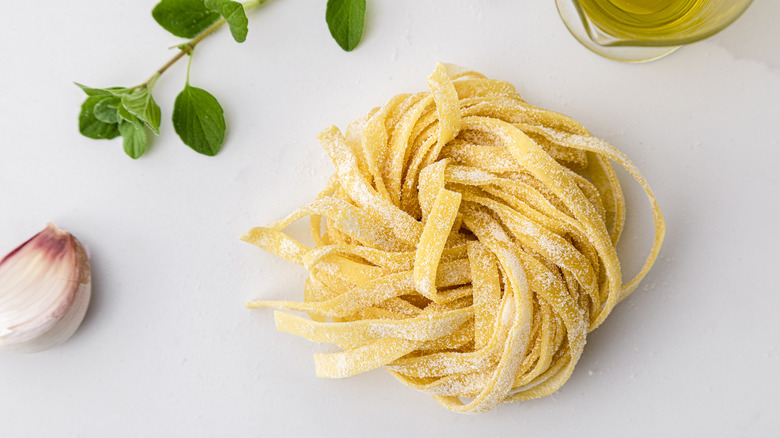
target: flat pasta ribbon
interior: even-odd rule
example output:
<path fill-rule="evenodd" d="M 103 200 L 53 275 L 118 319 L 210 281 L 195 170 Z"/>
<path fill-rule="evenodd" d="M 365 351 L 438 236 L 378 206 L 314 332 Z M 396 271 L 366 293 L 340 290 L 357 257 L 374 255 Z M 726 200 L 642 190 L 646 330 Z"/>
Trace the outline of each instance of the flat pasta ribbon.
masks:
<path fill-rule="evenodd" d="M 582 353 L 587 333 L 599 326 L 617 303 L 633 292 L 656 260 L 666 228 L 658 203 L 641 173 L 621 151 L 594 136 L 569 117 L 526 104 L 509 83 L 489 79 L 478 73 L 440 64 L 428 79 L 429 92 L 397 96 L 349 126 L 345 135 L 332 126 L 318 136 L 337 170 L 317 199 L 284 219 L 247 232 L 242 239 L 308 269 L 303 301 L 252 301 L 249 308 L 274 308 L 308 313 L 309 318 L 276 311 L 277 329 L 314 341 L 336 344 L 343 352 L 314 355 L 318 377 L 346 377 L 384 366 L 398 381 L 428 394 L 452 412 L 485 412 L 502 402 L 526 400 L 549 395 L 566 383 Z M 655 231 L 654 243 L 638 275 L 623 283 L 616 247 L 626 217 L 624 196 L 611 162 L 621 164 L 643 187 L 651 206 Z M 283 233 L 285 226 L 308 215 L 315 247 L 306 246 Z"/>

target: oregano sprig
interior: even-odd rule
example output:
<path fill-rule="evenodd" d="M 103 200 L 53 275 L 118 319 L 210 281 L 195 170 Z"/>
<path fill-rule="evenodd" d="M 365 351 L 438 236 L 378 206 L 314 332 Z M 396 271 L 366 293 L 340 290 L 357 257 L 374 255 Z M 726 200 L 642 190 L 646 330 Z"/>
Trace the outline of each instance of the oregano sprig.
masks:
<path fill-rule="evenodd" d="M 161 122 L 161 109 L 152 96 L 152 91 L 160 76 L 184 56 L 188 55 L 189 61 L 185 86 L 175 100 L 172 115 L 172 121 L 176 132 L 184 143 L 197 152 L 211 157 L 220 151 L 225 137 L 226 125 L 222 107 L 213 95 L 202 89 L 190 85 L 190 69 L 193 51 L 197 44 L 226 23 L 235 41 L 240 43 L 245 41 L 248 33 L 248 20 L 246 12 L 259 6 L 268 0 L 250 0 L 242 3 L 232 0 L 162 0 L 153 8 L 152 15 L 158 24 L 175 36 L 190 40 L 177 46 L 178 52 L 144 83 L 131 87 L 94 88 L 76 83 L 87 95 L 82 105 L 79 117 L 79 131 L 86 137 L 96 139 L 112 139 L 122 135 L 124 149 L 127 155 L 135 159 L 143 155 L 149 145 L 149 131 L 158 136 Z M 366 0 L 328 0 L 326 8 L 326 21 L 331 34 L 341 48 L 347 51 L 353 50 L 362 39 Z"/>

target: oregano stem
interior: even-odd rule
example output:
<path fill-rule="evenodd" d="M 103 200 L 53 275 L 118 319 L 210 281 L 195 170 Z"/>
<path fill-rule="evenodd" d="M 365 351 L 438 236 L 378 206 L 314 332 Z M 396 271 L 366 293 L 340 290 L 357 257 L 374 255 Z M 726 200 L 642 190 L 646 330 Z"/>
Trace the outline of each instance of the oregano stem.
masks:
<path fill-rule="evenodd" d="M 190 73 L 193 55 L 192 57 L 192 48 L 190 51 L 187 67 L 185 82 L 186 85 L 189 86 Z"/>
<path fill-rule="evenodd" d="M 246 12 L 247 11 L 248 11 L 268 1 L 269 0 L 250 0 L 243 3 L 242 4 Z"/>
<path fill-rule="evenodd" d="M 192 52 L 196 45 L 227 22 L 225 18 L 221 18 L 215 22 L 192 39 L 186 43 L 179 46 L 179 52 L 160 68 L 155 73 L 151 78 L 141 85 L 135 88 L 150 88 L 159 77 L 162 74 L 186 54 Z M 255 8 L 269 0 L 249 0 L 241 4 L 246 12 Z"/>

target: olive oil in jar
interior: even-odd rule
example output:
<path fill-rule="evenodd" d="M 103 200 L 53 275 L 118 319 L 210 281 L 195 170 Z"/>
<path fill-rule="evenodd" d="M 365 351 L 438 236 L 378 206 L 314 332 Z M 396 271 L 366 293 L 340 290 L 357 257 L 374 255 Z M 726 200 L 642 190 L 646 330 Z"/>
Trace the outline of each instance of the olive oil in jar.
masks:
<path fill-rule="evenodd" d="M 600 30 L 608 35 L 620 38 L 634 38 L 641 37 L 662 38 L 678 32 L 681 27 L 695 27 L 700 15 L 701 8 L 705 6 L 708 0 L 580 0 L 579 2 L 586 16 Z"/>
<path fill-rule="evenodd" d="M 640 15 L 654 14 L 664 10 L 675 4 L 675 0 L 606 0 L 611 4 L 620 9 L 629 13 Z"/>

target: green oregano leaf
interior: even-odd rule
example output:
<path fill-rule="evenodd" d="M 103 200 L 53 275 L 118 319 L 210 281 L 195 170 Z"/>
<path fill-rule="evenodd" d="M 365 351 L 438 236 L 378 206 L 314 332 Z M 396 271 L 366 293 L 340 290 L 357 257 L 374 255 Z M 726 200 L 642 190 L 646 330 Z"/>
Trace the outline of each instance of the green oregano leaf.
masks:
<path fill-rule="evenodd" d="M 123 145 L 125 153 L 132 158 L 135 159 L 139 158 L 146 151 L 148 144 L 148 138 L 146 130 L 143 124 L 139 121 L 132 122 L 123 120 L 119 124 L 119 131 L 123 138 Z"/>
<path fill-rule="evenodd" d="M 159 129 L 161 121 L 161 111 L 159 106 L 154 100 L 151 93 L 151 89 L 145 88 L 139 92 L 131 94 L 126 94 L 121 97 L 121 105 L 131 114 L 135 116 L 153 130 L 155 134 L 159 134 Z"/>
<path fill-rule="evenodd" d="M 365 18 L 366 0 L 328 0 L 326 8 L 326 19 L 331 35 L 343 50 L 350 51 L 357 47 L 362 38 Z"/>
<path fill-rule="evenodd" d="M 78 83 L 73 83 L 80 88 L 90 97 L 95 96 L 102 96 L 117 95 L 122 93 L 127 88 L 117 87 L 112 87 L 101 89 L 89 87 Z"/>
<path fill-rule="evenodd" d="M 134 122 L 138 121 L 137 117 L 136 117 L 127 110 L 124 106 L 120 105 L 117 109 L 117 113 L 120 119 L 126 121 L 130 122 Z"/>
<path fill-rule="evenodd" d="M 184 38 L 193 38 L 219 19 L 220 14 L 208 8 L 204 4 L 204 0 L 161 0 L 152 11 L 152 15 L 156 22 L 161 25 L 164 29 L 176 36 Z"/>
<path fill-rule="evenodd" d="M 98 96 L 106 96 L 111 95 L 111 91 L 104 89 L 100 89 L 89 87 L 75 82 L 73 83 L 83 90 L 87 95 L 91 97 Z"/>
<path fill-rule="evenodd" d="M 94 114 L 94 108 L 106 96 L 92 96 L 86 98 L 82 105 L 79 117 L 79 132 L 86 137 L 94 139 L 111 139 L 120 135 L 116 124 L 106 123 L 97 119 Z"/>
<path fill-rule="evenodd" d="M 231 0 L 205 0 L 205 6 L 219 12 L 222 17 L 224 17 L 230 29 L 232 35 L 235 40 L 240 43 L 245 41 L 248 31 L 248 21 L 245 10 L 241 3 Z"/>
<path fill-rule="evenodd" d="M 113 96 L 105 96 L 93 107 L 93 114 L 98 121 L 109 124 L 115 124 L 119 122 L 118 109 L 120 102 L 120 98 Z"/>
<path fill-rule="evenodd" d="M 219 152 L 224 139 L 226 128 L 222 107 L 214 96 L 202 89 L 190 86 L 188 83 L 175 100 L 172 118 L 173 124 L 176 132 L 185 144 L 189 146 L 195 151 L 208 156 L 214 156 Z"/>

